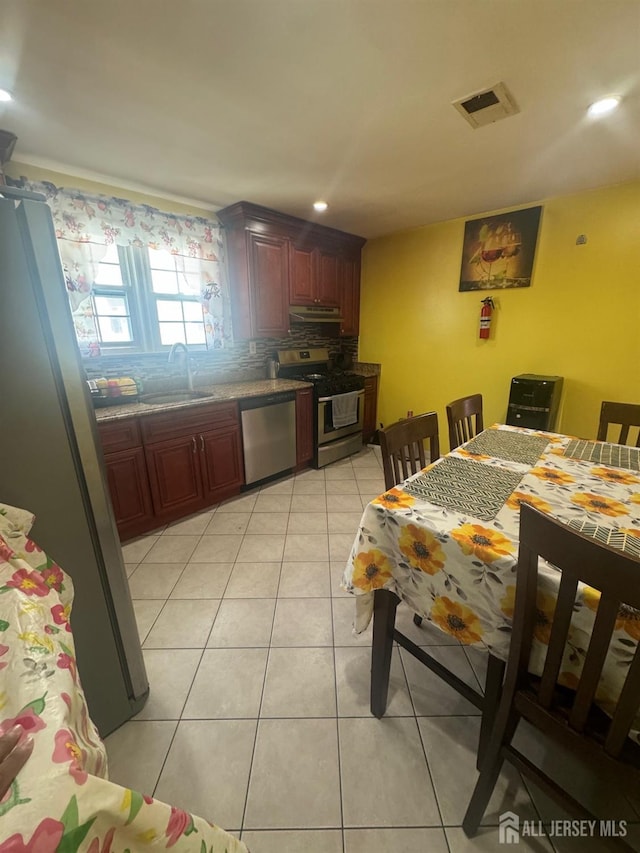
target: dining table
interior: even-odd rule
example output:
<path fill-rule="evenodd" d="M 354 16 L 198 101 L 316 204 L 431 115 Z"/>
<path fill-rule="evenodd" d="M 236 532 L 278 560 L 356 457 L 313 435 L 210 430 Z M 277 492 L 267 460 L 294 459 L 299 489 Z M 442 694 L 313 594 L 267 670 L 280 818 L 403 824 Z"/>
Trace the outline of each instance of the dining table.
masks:
<path fill-rule="evenodd" d="M 508 657 L 515 598 L 520 506 L 526 502 L 581 533 L 640 558 L 640 449 L 497 423 L 372 500 L 365 508 L 343 577 L 343 589 L 355 595 L 354 633 L 362 633 L 373 619 L 371 710 L 377 717 L 384 715 L 393 642 L 402 645 L 483 711 L 479 750 L 483 749 L 499 699 L 505 662 Z M 395 607 L 402 600 L 415 613 L 415 622 L 426 621 L 454 639 L 489 655 L 485 691 L 478 693 L 395 628 Z M 621 607 L 595 702 L 606 711 L 616 700 L 640 639 L 640 611 Z M 588 648 L 599 600 L 598 591 L 579 583 L 572 620 L 558 681 L 569 689 L 577 685 Z M 559 570 L 541 559 L 538 572 L 537 618 L 529 667 L 532 674 L 541 674 L 551 630 L 560 577 Z M 632 726 L 632 737 L 639 740 L 640 716 Z"/>

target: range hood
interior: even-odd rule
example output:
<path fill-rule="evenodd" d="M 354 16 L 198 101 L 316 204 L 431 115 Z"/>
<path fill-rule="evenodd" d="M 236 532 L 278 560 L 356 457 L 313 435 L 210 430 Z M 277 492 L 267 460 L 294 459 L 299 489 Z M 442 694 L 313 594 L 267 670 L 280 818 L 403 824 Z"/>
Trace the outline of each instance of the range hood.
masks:
<path fill-rule="evenodd" d="M 299 306 L 291 305 L 289 309 L 291 322 L 300 324 L 315 323 L 341 323 L 343 319 L 341 315 L 340 308 L 336 307 L 312 306 Z"/>

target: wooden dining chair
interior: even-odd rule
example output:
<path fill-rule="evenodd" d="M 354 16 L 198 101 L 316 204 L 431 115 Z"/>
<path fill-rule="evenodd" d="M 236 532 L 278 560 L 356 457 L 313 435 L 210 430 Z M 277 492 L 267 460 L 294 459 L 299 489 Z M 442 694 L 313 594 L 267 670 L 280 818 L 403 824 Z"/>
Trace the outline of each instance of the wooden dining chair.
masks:
<path fill-rule="evenodd" d="M 483 425 L 482 394 L 475 394 L 452 401 L 446 408 L 449 432 L 450 451 L 472 438 L 484 429 Z"/>
<path fill-rule="evenodd" d="M 429 439 L 429 462 L 433 462 L 440 457 L 438 420 L 436 412 L 429 412 L 410 418 L 402 419 L 379 431 L 379 436 L 385 480 L 385 488 L 389 490 L 426 466 L 427 462 L 425 452 L 424 442 Z M 418 627 L 422 624 L 422 617 L 414 613 L 413 620 Z"/>
<path fill-rule="evenodd" d="M 379 431 L 379 435 L 385 480 L 385 489 L 390 489 L 427 465 L 424 442 L 429 439 L 429 461 L 433 462 L 440 457 L 439 444 L 438 417 L 434 411 L 409 418 L 403 419 Z"/>
<path fill-rule="evenodd" d="M 608 428 L 610 424 L 620 425 L 620 432 L 616 443 L 623 444 L 628 444 L 630 427 L 640 427 L 640 405 L 636 404 L 602 401 L 597 440 L 602 441 L 607 441 Z M 640 448 L 640 428 L 636 438 L 635 446 Z"/>
<path fill-rule="evenodd" d="M 629 790 L 640 790 L 640 746 L 628 737 L 640 704 L 640 644 L 630 651 L 631 660 L 620 696 L 612 702 L 610 718 L 593 703 L 617 620 L 623 611 L 633 615 L 640 606 L 640 560 L 575 531 L 523 502 L 521 506 L 515 607 L 509 656 L 500 705 L 482 762 L 479 776 L 463 822 L 464 832 L 471 837 L 476 833 L 491 796 L 505 758 L 575 817 L 594 818 L 581 804 L 511 744 L 519 723 L 522 719 L 587 761 L 608 765 L 629 782 Z M 579 582 L 586 583 L 601 593 L 591 637 L 575 691 L 557 684 L 567 642 Z M 539 555 L 560 570 L 560 585 L 542 677 L 534 677 L 527 672 L 538 612 L 536 600 Z M 611 839 L 601 838 L 601 849 L 633 849 L 625 844 L 615 847 L 607 846 Z"/>

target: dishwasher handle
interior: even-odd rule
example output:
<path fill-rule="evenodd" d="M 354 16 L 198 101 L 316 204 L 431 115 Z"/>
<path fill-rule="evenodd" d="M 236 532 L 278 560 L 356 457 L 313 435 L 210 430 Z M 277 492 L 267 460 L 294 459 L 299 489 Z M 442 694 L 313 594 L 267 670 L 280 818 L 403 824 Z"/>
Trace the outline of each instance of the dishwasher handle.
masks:
<path fill-rule="evenodd" d="M 262 396 L 242 399 L 239 405 L 240 411 L 244 411 L 262 407 L 281 404 L 295 401 L 296 397 L 296 392 L 292 391 Z"/>

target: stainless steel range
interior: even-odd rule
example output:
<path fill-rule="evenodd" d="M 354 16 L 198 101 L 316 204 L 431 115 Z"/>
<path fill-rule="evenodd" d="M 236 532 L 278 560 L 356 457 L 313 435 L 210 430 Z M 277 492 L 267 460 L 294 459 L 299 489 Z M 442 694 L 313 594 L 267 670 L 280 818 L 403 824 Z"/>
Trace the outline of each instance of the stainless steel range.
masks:
<path fill-rule="evenodd" d="M 299 379 L 313 383 L 314 389 L 315 410 L 314 417 L 314 466 L 319 468 L 359 451 L 362 447 L 362 438 L 364 411 L 364 377 L 351 372 L 332 368 L 328 348 L 279 350 L 277 354 L 279 365 L 279 375 L 284 378 Z"/>

